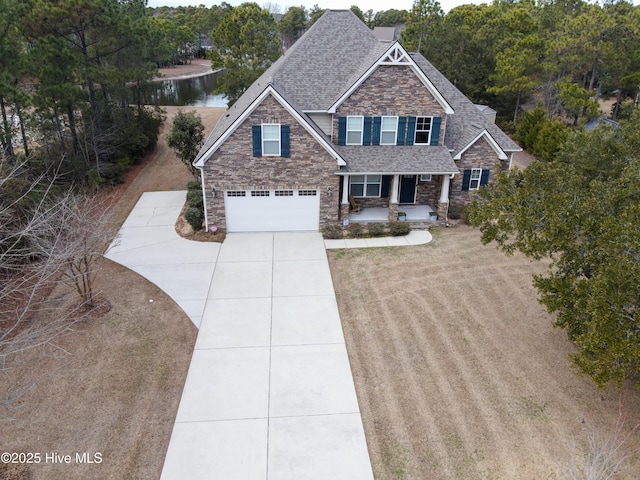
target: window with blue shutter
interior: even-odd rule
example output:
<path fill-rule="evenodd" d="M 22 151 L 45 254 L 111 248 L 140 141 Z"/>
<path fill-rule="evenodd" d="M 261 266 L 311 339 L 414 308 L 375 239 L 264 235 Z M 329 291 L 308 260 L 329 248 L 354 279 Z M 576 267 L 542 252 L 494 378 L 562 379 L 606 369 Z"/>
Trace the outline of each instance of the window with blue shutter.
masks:
<path fill-rule="evenodd" d="M 345 145 L 346 143 L 346 131 L 347 117 L 339 117 L 338 120 L 338 145 Z"/>
<path fill-rule="evenodd" d="M 441 122 L 441 118 L 439 117 L 433 117 L 432 120 L 430 145 L 433 146 L 437 146 L 438 144 L 440 129 Z"/>
<path fill-rule="evenodd" d="M 408 119 L 407 124 L 406 145 L 414 145 L 414 140 L 416 128 L 416 117 L 414 116 L 409 116 Z"/>
<path fill-rule="evenodd" d="M 280 133 L 281 139 L 281 157 L 290 157 L 290 125 L 281 125 L 281 129 Z"/>
<path fill-rule="evenodd" d="M 486 169 L 475 168 L 464 170 L 462 186 L 462 191 L 474 190 L 478 190 L 482 186 L 487 185 L 489 180 L 490 170 Z"/>
<path fill-rule="evenodd" d="M 374 117 L 373 120 L 373 139 L 372 144 L 375 145 L 380 145 L 381 127 L 381 117 Z"/>
<path fill-rule="evenodd" d="M 262 154 L 262 134 L 260 125 L 252 125 L 252 133 L 253 155 L 255 157 L 260 157 Z"/>
<path fill-rule="evenodd" d="M 365 117 L 364 118 L 364 122 L 363 141 L 363 145 L 371 145 L 372 129 L 373 117 L 367 117 L 369 116 Z"/>
<path fill-rule="evenodd" d="M 405 145 L 405 136 L 407 120 L 407 118 L 408 117 L 402 116 L 398 118 L 397 145 Z"/>
<path fill-rule="evenodd" d="M 252 148 L 254 157 L 275 156 L 290 157 L 290 126 L 277 124 L 252 125 Z"/>

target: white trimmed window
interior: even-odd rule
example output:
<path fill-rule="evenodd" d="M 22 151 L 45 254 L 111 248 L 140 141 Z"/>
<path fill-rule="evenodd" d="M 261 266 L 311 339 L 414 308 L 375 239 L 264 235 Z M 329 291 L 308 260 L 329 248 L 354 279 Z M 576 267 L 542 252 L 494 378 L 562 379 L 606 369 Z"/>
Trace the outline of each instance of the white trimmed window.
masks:
<path fill-rule="evenodd" d="M 364 117 L 360 116 L 348 116 L 346 124 L 346 145 L 362 145 L 363 141 L 363 131 Z"/>
<path fill-rule="evenodd" d="M 478 190 L 480 186 L 481 181 L 482 169 L 477 168 L 473 168 L 472 170 L 471 168 L 471 173 L 469 183 L 469 190 Z"/>
<path fill-rule="evenodd" d="M 381 193 L 382 177 L 381 175 L 353 175 L 349 177 L 350 185 L 350 193 L 355 197 L 380 197 Z"/>
<path fill-rule="evenodd" d="M 430 138 L 432 121 L 432 117 L 416 117 L 415 141 L 413 142 L 416 144 L 430 144 Z"/>
<path fill-rule="evenodd" d="M 281 143 L 280 124 L 262 124 L 262 155 L 267 156 L 281 156 Z"/>
<path fill-rule="evenodd" d="M 392 116 L 387 117 L 383 116 L 381 119 L 381 132 L 380 145 L 395 145 L 397 138 L 397 133 L 398 117 Z"/>

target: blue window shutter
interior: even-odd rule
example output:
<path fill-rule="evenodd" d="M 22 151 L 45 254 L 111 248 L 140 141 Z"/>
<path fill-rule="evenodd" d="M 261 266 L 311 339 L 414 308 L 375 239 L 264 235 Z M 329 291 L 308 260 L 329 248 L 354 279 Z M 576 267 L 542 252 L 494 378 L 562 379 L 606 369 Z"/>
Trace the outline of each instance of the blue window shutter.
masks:
<path fill-rule="evenodd" d="M 345 117 L 339 117 L 338 120 L 338 145 L 345 145 L 346 143 L 346 128 L 347 118 Z"/>
<path fill-rule="evenodd" d="M 430 145 L 434 146 L 438 145 L 440 129 L 441 121 L 441 117 L 433 117 L 432 119 L 431 134 Z"/>
<path fill-rule="evenodd" d="M 405 145 L 405 134 L 407 119 L 407 117 L 402 116 L 398 118 L 397 143 L 397 145 Z"/>
<path fill-rule="evenodd" d="M 373 120 L 373 145 L 380 145 L 381 129 L 381 117 L 374 117 Z"/>
<path fill-rule="evenodd" d="M 414 145 L 415 134 L 416 124 L 416 117 L 414 116 L 410 116 L 409 115 L 407 124 L 406 145 Z"/>
<path fill-rule="evenodd" d="M 363 127 L 364 128 L 363 133 L 363 145 L 371 145 L 371 133 L 372 127 L 373 117 L 364 116 L 364 120 Z"/>
<path fill-rule="evenodd" d="M 392 177 L 390 176 L 384 175 L 386 176 L 382 176 L 381 193 L 381 198 L 388 198 L 389 196 L 389 192 L 390 182 Z"/>
<path fill-rule="evenodd" d="M 280 133 L 281 139 L 281 157 L 290 157 L 290 125 L 281 125 L 280 129 L 281 129 Z"/>
<path fill-rule="evenodd" d="M 252 128 L 253 152 L 253 157 L 260 157 L 262 154 L 262 144 L 261 125 L 253 125 Z"/>
<path fill-rule="evenodd" d="M 481 173 L 480 186 L 484 186 L 488 184 L 489 177 L 490 173 L 490 170 L 486 169 L 483 169 Z"/>
<path fill-rule="evenodd" d="M 471 174 L 471 170 L 469 169 L 465 169 L 467 170 L 464 170 L 462 185 L 462 190 L 464 191 L 468 191 L 469 189 Z"/>

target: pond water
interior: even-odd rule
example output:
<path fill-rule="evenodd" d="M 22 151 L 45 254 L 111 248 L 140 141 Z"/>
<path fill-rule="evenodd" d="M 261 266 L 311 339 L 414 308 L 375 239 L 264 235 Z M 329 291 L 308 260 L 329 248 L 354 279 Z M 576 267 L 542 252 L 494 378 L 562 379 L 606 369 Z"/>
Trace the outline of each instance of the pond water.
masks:
<path fill-rule="evenodd" d="M 162 106 L 186 106 L 209 107 L 227 107 L 227 100 L 225 96 L 220 94 L 216 95 L 212 93 L 217 84 L 217 80 L 224 72 L 219 71 L 209 74 L 191 78 L 166 80 L 152 83 L 144 87 L 142 94 L 142 99 L 144 104 L 156 104 Z"/>

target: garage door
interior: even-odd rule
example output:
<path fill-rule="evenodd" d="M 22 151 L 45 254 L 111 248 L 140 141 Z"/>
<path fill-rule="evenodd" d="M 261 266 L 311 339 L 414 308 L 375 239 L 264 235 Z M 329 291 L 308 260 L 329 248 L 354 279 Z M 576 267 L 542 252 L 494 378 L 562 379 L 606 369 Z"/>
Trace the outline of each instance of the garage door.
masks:
<path fill-rule="evenodd" d="M 319 192 L 315 190 L 238 190 L 225 192 L 225 208 L 227 223 L 227 232 L 288 231 L 317 231 L 319 227 Z"/>

